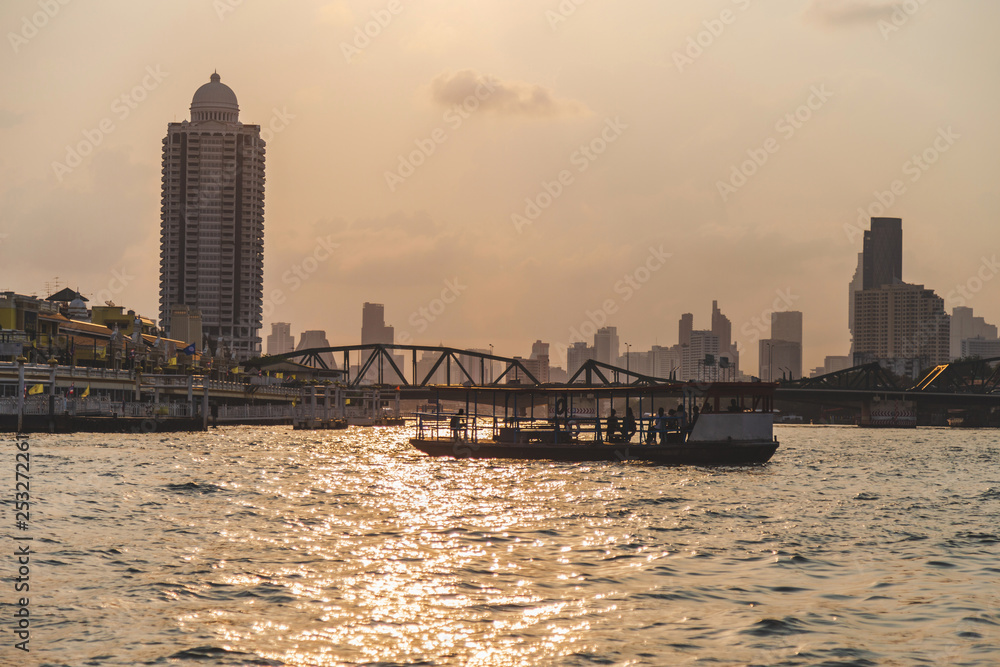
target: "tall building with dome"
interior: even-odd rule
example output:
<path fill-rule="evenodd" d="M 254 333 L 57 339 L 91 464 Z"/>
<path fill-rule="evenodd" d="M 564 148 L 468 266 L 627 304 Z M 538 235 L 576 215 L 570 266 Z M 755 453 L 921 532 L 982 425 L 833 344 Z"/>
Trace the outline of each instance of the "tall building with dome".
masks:
<path fill-rule="evenodd" d="M 215 73 L 194 94 L 190 109 L 191 120 L 170 124 L 163 142 L 160 274 L 160 322 L 171 337 L 171 314 L 177 312 L 200 313 L 202 340 L 184 342 L 197 344 L 198 349 L 227 350 L 238 360 L 260 355 L 263 299 L 263 232 L 265 143 L 260 136 L 260 126 L 239 123 L 239 107 L 235 93 Z"/>

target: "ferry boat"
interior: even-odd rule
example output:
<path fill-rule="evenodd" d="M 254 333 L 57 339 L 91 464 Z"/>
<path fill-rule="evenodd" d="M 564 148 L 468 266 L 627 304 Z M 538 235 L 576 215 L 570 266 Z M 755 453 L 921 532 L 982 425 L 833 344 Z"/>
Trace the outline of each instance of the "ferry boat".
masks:
<path fill-rule="evenodd" d="M 678 383 L 641 387 L 584 387 L 566 386 L 441 388 L 447 400 L 462 402 L 460 391 L 464 391 L 465 409 L 417 414 L 416 435 L 409 440 L 412 446 L 430 456 L 568 461 L 640 461 L 670 465 L 731 466 L 762 464 L 770 460 L 780 444 L 773 434 L 773 383 Z M 634 434 L 622 430 L 625 414 L 629 407 L 638 408 Z M 684 417 L 668 415 L 672 408 L 683 408 Z M 535 416 L 540 407 L 548 407 L 547 414 Z M 502 413 L 498 411 L 497 399 L 502 399 Z M 481 411 L 482 405 L 490 405 L 489 411 Z M 622 411 L 612 416 L 611 409 Z"/>

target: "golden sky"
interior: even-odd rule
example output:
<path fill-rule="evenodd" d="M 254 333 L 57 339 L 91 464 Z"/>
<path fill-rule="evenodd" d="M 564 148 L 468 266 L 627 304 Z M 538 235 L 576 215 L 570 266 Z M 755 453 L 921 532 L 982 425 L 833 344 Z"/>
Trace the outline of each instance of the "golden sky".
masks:
<path fill-rule="evenodd" d="M 382 302 L 399 341 L 495 349 L 499 354 L 527 356 L 535 339 L 563 345 L 594 322 L 612 324 L 634 351 L 676 343 L 679 315 L 694 312 L 696 328 L 709 328 L 713 298 L 731 319 L 735 338 L 747 347 L 742 366 L 754 373 L 760 318 L 775 306 L 804 311 L 806 370 L 848 350 L 847 287 L 856 266 L 866 212 L 904 218 L 903 280 L 925 284 L 954 305 L 970 305 L 990 322 L 1000 322 L 998 155 L 999 4 L 988 0 L 787 0 L 650 0 L 302 1 L 283 3 L 242 0 L 103 1 L 7 0 L 0 8 L 5 43 L 0 49 L 0 288 L 43 295 L 50 282 L 157 317 L 161 141 L 168 122 L 187 119 L 192 94 L 216 70 L 238 96 L 242 122 L 260 124 L 268 135 L 265 234 L 266 337 L 272 321 L 291 321 L 293 333 L 324 328 L 333 345 L 359 342 L 362 301 Z"/>

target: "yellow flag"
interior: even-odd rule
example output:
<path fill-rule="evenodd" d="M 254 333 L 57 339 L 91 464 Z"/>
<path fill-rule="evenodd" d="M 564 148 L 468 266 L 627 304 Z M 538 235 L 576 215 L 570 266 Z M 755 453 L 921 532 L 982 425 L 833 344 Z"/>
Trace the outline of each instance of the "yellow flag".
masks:
<path fill-rule="evenodd" d="M 176 366 L 177 364 L 177 358 L 178 357 L 174 356 L 170 358 L 168 366 Z"/>
<path fill-rule="evenodd" d="M 85 398 L 89 396 L 90 392 L 90 385 L 88 384 L 80 397 Z"/>
<path fill-rule="evenodd" d="M 279 379 L 283 379 L 283 373 L 279 372 L 275 372 L 275 377 Z"/>
<path fill-rule="evenodd" d="M 31 395 L 39 394 L 43 393 L 44 389 L 43 384 L 35 384 L 28 390 L 28 394 Z"/>

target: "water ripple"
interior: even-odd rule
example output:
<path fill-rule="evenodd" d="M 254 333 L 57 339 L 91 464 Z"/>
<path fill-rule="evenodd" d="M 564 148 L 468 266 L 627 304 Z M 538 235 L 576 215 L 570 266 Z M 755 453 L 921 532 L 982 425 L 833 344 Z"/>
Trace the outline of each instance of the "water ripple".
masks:
<path fill-rule="evenodd" d="M 345 665 L 882 665 L 993 665 L 1000 648 L 1000 604 L 995 592 L 999 483 L 981 457 L 996 460 L 993 432 L 934 429 L 877 432 L 851 428 L 778 427 L 783 446 L 768 466 L 743 469 L 666 468 L 644 465 L 433 460 L 409 448 L 406 428 L 352 429 L 332 434 L 265 428 L 230 428 L 158 438 L 123 435 L 37 436 L 32 444 L 34 481 L 40 485 L 36 567 L 43 585 L 33 601 L 43 611 L 33 627 L 47 665 Z"/>

